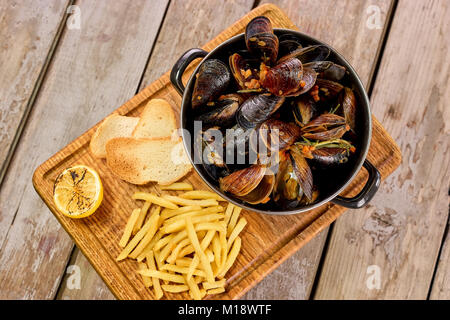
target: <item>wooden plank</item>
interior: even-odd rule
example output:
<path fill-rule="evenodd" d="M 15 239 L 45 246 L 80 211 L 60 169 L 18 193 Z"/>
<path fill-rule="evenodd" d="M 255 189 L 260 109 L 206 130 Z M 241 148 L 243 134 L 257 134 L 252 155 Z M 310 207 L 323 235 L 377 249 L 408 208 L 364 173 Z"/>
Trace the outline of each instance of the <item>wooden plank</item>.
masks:
<path fill-rule="evenodd" d="M 116 296 L 123 299 L 152 299 L 155 295 L 143 285 L 141 277 L 136 273 L 137 265 L 135 261 L 125 260 L 117 263 L 116 258 L 121 250 L 118 244 L 121 231 L 125 226 L 129 210 L 137 205 L 131 197 L 137 190 L 144 191 L 157 192 L 155 185 L 135 186 L 118 179 L 107 168 L 104 161 L 94 158 L 88 149 L 89 141 L 99 125 L 97 124 L 38 167 L 33 176 L 33 183 L 37 191 L 58 220 L 71 235 L 77 244 L 99 273 Z M 240 213 L 249 221 L 245 231 L 241 234 L 243 246 L 241 252 L 228 275 L 227 292 L 214 298 L 229 299 L 236 299 L 240 297 L 343 213 L 346 209 L 330 204 L 325 204 L 319 208 L 294 216 L 281 216 L 261 215 L 246 211 Z M 94 215 L 82 220 L 70 219 L 59 213 L 52 200 L 54 181 L 64 167 L 81 163 L 91 166 L 100 172 L 105 188 L 105 194 L 108 198 Z M 117 109 L 115 113 L 138 116 L 150 98 L 164 98 L 171 103 L 175 111 L 179 114 L 181 98 L 170 83 L 168 72 Z M 400 165 L 400 152 L 395 143 L 374 117 L 373 122 L 373 136 L 368 158 L 377 166 L 383 179 Z M 262 14 L 268 16 L 275 27 L 296 29 L 295 25 L 274 5 L 264 5 L 252 11 L 204 46 L 204 50 L 210 50 L 235 34 L 242 33 L 249 21 L 254 17 Z M 361 188 L 366 178 L 362 170 L 349 185 L 346 195 Z M 198 188 L 207 188 L 198 175 L 193 172 L 183 179 Z M 186 294 L 167 294 L 168 299 L 187 298 Z M 194 63 L 186 70 L 185 79 L 189 76 L 196 64 Z"/>
<path fill-rule="evenodd" d="M 17 130 L 21 127 L 21 122 L 27 113 L 33 98 L 34 87 L 38 86 L 44 74 L 48 54 L 51 52 L 52 44 L 57 41 L 58 28 L 62 21 L 69 1 L 53 0 L 49 1 L 45 0 L 31 0 L 23 1 L 19 4 L 12 0 L 0 2 L 0 41 L 1 45 L 0 56 L 0 70 L 2 70 L 0 78 L 0 184 L 7 165 L 10 149 L 14 142 Z"/>
<path fill-rule="evenodd" d="M 383 184 L 370 206 L 363 210 L 349 212 L 336 222 L 315 297 L 321 299 L 426 299 L 430 286 L 448 215 L 448 182 L 450 178 L 450 163 L 448 119 L 448 103 L 450 96 L 448 81 L 450 74 L 450 24 L 450 10 L 448 1 L 442 0 L 417 3 L 413 1 L 401 0 L 398 4 L 373 93 L 372 102 L 373 111 L 399 143 L 403 153 L 402 167 Z M 448 270 L 443 263 L 442 273 L 435 279 L 442 279 Z M 376 274 L 380 274 L 380 287 L 376 287 Z"/>
<path fill-rule="evenodd" d="M 450 300 L 450 272 L 449 274 L 450 267 L 450 235 L 447 229 L 447 233 L 444 241 L 441 253 L 440 258 L 437 263 L 437 268 L 436 272 L 432 286 L 429 298 L 433 300 Z M 447 228 L 450 226 L 447 224 Z"/>
<path fill-rule="evenodd" d="M 242 16 L 252 9 L 253 0 L 225 1 L 219 0 L 209 1 L 201 5 L 195 0 L 175 0 L 170 3 L 158 38 L 152 53 L 148 66 L 145 71 L 143 81 L 140 87 L 142 89 L 166 72 L 171 69 L 177 58 L 188 49 L 194 47 L 199 47 Z M 102 280 L 91 265 L 87 261 L 84 255 L 77 249 L 76 258 L 73 263 L 81 268 L 81 273 L 85 284 L 81 286 L 80 290 L 71 290 L 63 286 L 57 297 L 64 299 L 111 299 L 111 294 Z"/>
<path fill-rule="evenodd" d="M 167 5 L 166 1 L 151 2 L 147 1 L 81 1 L 77 3 L 81 11 L 81 29 L 66 30 L 58 48 L 35 104 L 30 118 L 4 181 L 0 194 L 0 211 L 2 223 L 0 227 L 0 298 L 6 299 L 19 298 L 53 298 L 73 247 L 73 243 L 36 194 L 29 180 L 35 167 L 52 154 L 109 113 L 119 104 L 134 94 Z"/>
<path fill-rule="evenodd" d="M 377 60 L 379 47 L 382 40 L 384 27 L 390 15 L 390 9 L 393 1 L 337 1 L 333 0 L 327 1 L 302 1 L 284 0 L 282 1 L 269 1 L 281 7 L 293 22 L 298 26 L 300 30 L 328 43 L 345 56 L 358 73 L 367 88 L 371 80 L 373 71 Z M 257 292 L 250 291 L 246 298 L 253 299 L 308 299 L 314 282 L 323 247 L 327 237 L 328 229 L 323 231 L 273 273 L 267 277 L 253 289 Z M 365 26 L 368 18 L 367 9 L 370 5 L 376 5 L 380 11 L 380 29 L 371 29 Z M 290 285 L 289 279 L 297 279 L 296 286 Z"/>

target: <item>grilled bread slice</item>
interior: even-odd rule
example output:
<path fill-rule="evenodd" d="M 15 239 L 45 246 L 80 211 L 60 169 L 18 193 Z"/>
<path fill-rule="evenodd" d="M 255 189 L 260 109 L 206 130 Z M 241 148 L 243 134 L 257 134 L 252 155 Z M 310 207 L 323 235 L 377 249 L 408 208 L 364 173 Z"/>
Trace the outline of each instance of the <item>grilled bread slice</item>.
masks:
<path fill-rule="evenodd" d="M 174 112 L 168 101 L 161 99 L 152 99 L 147 104 L 141 114 L 138 124 L 133 132 L 132 136 L 136 138 L 170 137 L 172 135 L 173 131 L 177 129 L 177 125 Z"/>

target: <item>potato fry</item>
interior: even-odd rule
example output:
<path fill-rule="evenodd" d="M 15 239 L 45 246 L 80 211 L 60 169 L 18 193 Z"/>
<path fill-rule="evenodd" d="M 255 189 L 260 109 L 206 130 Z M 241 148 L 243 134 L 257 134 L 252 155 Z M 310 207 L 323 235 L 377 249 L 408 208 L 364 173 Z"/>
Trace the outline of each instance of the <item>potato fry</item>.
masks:
<path fill-rule="evenodd" d="M 132 233 L 134 235 L 139 231 L 143 224 L 147 215 L 148 210 L 150 207 L 152 202 L 146 201 L 140 210 L 139 216 L 134 226 Z"/>
<path fill-rule="evenodd" d="M 164 234 L 160 231 L 158 231 L 147 246 L 141 253 L 137 258 L 138 263 L 139 262 L 143 260 L 145 258 L 149 251 L 153 250 L 153 247 L 154 249 L 156 243 L 161 239 Z M 160 219 L 161 221 L 161 218 Z"/>
<path fill-rule="evenodd" d="M 163 295 L 163 291 L 161 289 L 160 283 L 158 278 L 153 277 L 152 280 L 153 285 L 155 292 L 155 296 L 157 300 L 161 299 Z M 155 262 L 154 257 L 153 251 L 150 251 L 146 257 L 147 266 L 149 270 L 156 270 Z"/>
<path fill-rule="evenodd" d="M 216 193 L 210 191 L 200 190 L 196 190 L 194 191 L 189 191 L 184 193 L 180 195 L 181 198 L 188 199 L 196 200 L 197 199 L 213 199 L 221 202 L 226 201 L 226 200 Z"/>
<path fill-rule="evenodd" d="M 228 205 L 225 212 L 225 216 L 224 220 L 227 225 L 228 225 L 230 219 L 232 215 L 233 211 L 235 207 L 236 206 L 231 203 L 228 203 Z"/>
<path fill-rule="evenodd" d="M 150 277 L 147 277 L 142 275 L 142 279 L 145 286 L 147 287 L 151 287 L 153 285 L 152 280 Z M 139 264 L 138 262 L 139 270 L 142 270 L 147 269 L 147 265 L 145 263 L 141 262 Z"/>
<path fill-rule="evenodd" d="M 133 199 L 142 200 L 148 201 L 160 206 L 163 207 L 171 209 L 176 209 L 179 207 L 178 206 L 167 199 L 158 196 L 152 193 L 138 192 L 136 192 L 132 197 Z"/>
<path fill-rule="evenodd" d="M 215 232 L 214 230 L 209 230 L 211 231 L 208 231 L 204 238 L 203 238 L 201 243 L 200 246 L 201 251 L 205 251 L 205 254 L 208 260 L 209 263 L 211 261 L 210 260 L 205 250 L 208 247 L 212 240 L 214 236 Z M 189 267 L 189 272 L 187 273 L 187 277 L 190 278 L 192 277 L 194 271 L 197 267 L 199 262 L 199 258 L 200 258 L 198 254 L 196 254 L 193 259 L 190 266 Z M 194 249 L 195 251 L 195 247 L 194 245 Z"/>
<path fill-rule="evenodd" d="M 188 212 L 201 210 L 203 208 L 201 207 L 196 205 L 194 206 L 187 206 L 181 207 L 177 209 L 169 209 L 165 208 L 162 212 L 161 214 L 161 218 L 166 219 Z"/>
<path fill-rule="evenodd" d="M 134 209 L 131 214 L 128 220 L 123 234 L 121 240 L 120 238 L 119 244 L 122 248 L 126 246 L 129 240 L 132 233 L 133 228 L 135 224 L 138 219 L 141 209 Z"/>
<path fill-rule="evenodd" d="M 227 246 L 226 231 L 222 231 L 224 232 L 219 232 L 219 237 L 221 248 L 222 255 L 221 256 L 221 263 L 220 267 L 222 268 L 225 264 L 228 252 L 227 251 Z"/>
<path fill-rule="evenodd" d="M 236 225 L 234 229 L 232 231 L 227 241 L 227 251 L 229 251 L 233 242 L 240 233 L 243 230 L 247 223 L 246 219 L 243 216 Z"/>
<path fill-rule="evenodd" d="M 138 271 L 140 274 L 145 276 L 157 278 L 161 280 L 165 280 L 177 283 L 181 283 L 182 284 L 186 283 L 185 278 L 184 280 L 183 276 L 167 273 L 169 272 L 156 271 L 156 270 L 147 269 L 145 270 L 140 270 Z"/>
<path fill-rule="evenodd" d="M 209 294 L 211 295 L 214 294 L 219 294 L 224 292 L 225 290 L 225 288 L 223 287 L 218 287 L 220 288 L 211 289 L 206 291 L 208 295 Z"/>
<path fill-rule="evenodd" d="M 221 266 L 221 249 L 219 235 L 217 232 L 212 240 L 212 247 L 214 256 L 214 260 L 217 266 Z"/>
<path fill-rule="evenodd" d="M 224 287 L 226 283 L 226 280 L 224 279 L 220 279 L 222 280 L 218 280 L 213 283 L 203 282 L 202 285 L 204 289 L 208 290 L 217 288 Z"/>
<path fill-rule="evenodd" d="M 187 274 L 189 272 L 189 268 L 187 267 L 182 267 L 171 264 L 164 264 L 160 269 L 161 271 L 168 270 L 166 271 L 171 271 L 183 274 Z M 193 275 L 199 276 L 204 278 L 205 277 L 206 277 L 205 273 L 203 270 L 195 269 L 193 271 Z"/>
<path fill-rule="evenodd" d="M 176 262 L 175 260 L 175 265 L 182 267 L 189 267 L 192 261 L 192 258 L 177 258 Z"/>
<path fill-rule="evenodd" d="M 218 220 L 224 217 L 220 214 L 215 213 L 217 214 L 210 214 L 198 216 L 190 217 L 186 217 L 186 219 L 190 219 L 193 224 L 204 222 L 210 222 Z M 186 225 L 185 220 L 178 220 L 170 224 L 166 225 L 164 225 L 161 229 L 162 231 L 166 233 L 171 233 L 179 231 L 183 229 Z"/>
<path fill-rule="evenodd" d="M 167 259 L 167 262 L 173 264 L 174 264 L 176 260 L 181 249 L 186 246 L 189 245 L 190 241 L 188 238 L 185 238 L 176 245 L 175 250 L 174 248 Z"/>
<path fill-rule="evenodd" d="M 164 186 L 160 186 L 161 191 L 162 190 L 179 191 L 188 191 L 193 190 L 193 186 L 191 184 L 183 182 L 177 182 L 179 183 L 174 183 L 170 185 Z"/>
<path fill-rule="evenodd" d="M 209 248 L 205 250 L 205 254 L 207 257 L 209 261 L 209 262 L 213 262 L 214 260 L 214 255 L 211 249 L 209 249 Z"/>
<path fill-rule="evenodd" d="M 204 252 L 201 247 L 196 234 L 195 231 L 192 220 L 194 220 L 189 217 L 187 217 L 185 221 L 186 228 L 187 230 L 188 236 L 196 252 L 200 259 L 200 261 L 206 274 L 206 278 L 208 282 L 214 282 L 214 279 L 210 263 Z"/>
<path fill-rule="evenodd" d="M 225 264 L 222 268 L 218 275 L 219 278 L 223 278 L 228 271 L 234 263 L 239 253 L 241 246 L 241 238 L 237 237 L 233 244 L 233 245 L 230 251 Z"/>
<path fill-rule="evenodd" d="M 202 300 L 206 295 L 207 294 L 205 289 L 201 288 L 199 289 L 200 291 L 200 296 Z"/>
<path fill-rule="evenodd" d="M 177 196 L 165 195 L 162 198 L 172 203 L 184 206 L 190 206 L 197 205 L 202 207 L 215 206 L 219 205 L 220 204 L 216 200 L 212 199 L 200 200 L 195 200 L 185 199 Z"/>
<path fill-rule="evenodd" d="M 191 294 L 192 294 L 193 299 L 197 300 L 201 300 L 202 299 L 200 290 L 199 290 L 198 286 L 194 280 L 193 278 L 188 279 L 186 278 L 187 285 L 189 286 Z"/>
<path fill-rule="evenodd" d="M 189 290 L 189 288 L 188 286 L 183 284 L 179 285 L 170 285 L 164 284 L 161 286 L 164 291 L 172 293 L 179 293 L 184 292 Z"/>
<path fill-rule="evenodd" d="M 150 218 L 139 231 L 126 246 L 119 255 L 116 259 L 116 261 L 119 261 L 125 259 L 133 250 L 147 233 L 151 226 L 154 221 Z"/>
<path fill-rule="evenodd" d="M 202 209 L 188 212 L 180 214 L 177 215 L 172 217 L 165 220 L 165 225 L 170 224 L 178 220 L 183 220 L 188 216 L 192 216 L 190 217 L 204 215 L 212 213 L 218 213 L 223 212 L 223 207 L 221 206 L 215 206 L 213 207 L 209 207 Z"/>
<path fill-rule="evenodd" d="M 153 249 L 155 250 L 159 250 L 167 245 L 175 236 L 175 234 L 170 234 L 162 238 L 156 242 Z M 165 234 L 162 232 L 160 233 L 164 236 Z"/>
<path fill-rule="evenodd" d="M 150 242 L 156 233 L 157 232 L 159 217 L 160 207 L 158 207 L 152 215 L 149 220 L 150 226 L 147 233 L 136 248 L 129 254 L 130 258 L 136 259 L 138 256 L 146 247 Z"/>
<path fill-rule="evenodd" d="M 228 226 L 227 233 L 227 237 L 229 237 L 232 231 L 235 227 L 239 217 L 240 213 L 242 210 L 242 208 L 236 206 L 233 211 L 233 213 L 230 219 Z"/>

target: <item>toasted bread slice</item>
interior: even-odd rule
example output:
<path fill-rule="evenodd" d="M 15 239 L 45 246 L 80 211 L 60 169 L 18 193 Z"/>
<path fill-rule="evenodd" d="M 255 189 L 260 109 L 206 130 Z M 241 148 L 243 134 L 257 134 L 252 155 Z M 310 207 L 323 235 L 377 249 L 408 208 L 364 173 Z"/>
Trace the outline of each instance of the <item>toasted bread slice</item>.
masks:
<path fill-rule="evenodd" d="M 110 139 L 118 137 L 130 137 L 132 134 L 140 119 L 136 117 L 128 117 L 114 114 L 109 116 L 103 121 L 94 134 L 91 140 L 90 145 L 90 149 L 94 156 L 98 158 L 102 158 L 106 157 L 106 150 L 105 148 L 106 144 Z"/>
<path fill-rule="evenodd" d="M 172 139 L 170 137 L 156 138 L 145 138 L 122 137 L 109 140 L 106 146 L 106 158 L 107 164 L 110 169 L 115 175 L 124 180 L 131 183 L 140 185 L 152 182 L 157 182 L 162 185 L 168 185 L 180 179 L 190 171 L 192 167 L 185 152 L 181 141 Z"/>
<path fill-rule="evenodd" d="M 173 131 L 177 129 L 175 114 L 171 106 L 166 100 L 160 99 L 152 99 L 145 107 L 140 116 L 138 124 L 133 132 L 132 136 L 136 138 L 170 137 L 172 135 Z"/>

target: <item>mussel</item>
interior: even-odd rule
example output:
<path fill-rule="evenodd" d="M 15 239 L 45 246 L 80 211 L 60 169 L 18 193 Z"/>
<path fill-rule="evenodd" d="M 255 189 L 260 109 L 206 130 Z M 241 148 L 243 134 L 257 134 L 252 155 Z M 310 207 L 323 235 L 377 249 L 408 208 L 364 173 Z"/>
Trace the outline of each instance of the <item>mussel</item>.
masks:
<path fill-rule="evenodd" d="M 285 99 L 284 97 L 280 97 L 268 94 L 260 94 L 251 97 L 244 102 L 239 109 L 237 114 L 236 119 L 238 123 L 241 127 L 246 129 L 253 128 L 271 117 L 281 106 L 284 103 Z"/>
<path fill-rule="evenodd" d="M 319 165 L 327 167 L 345 163 L 348 162 L 349 150 L 345 148 L 319 148 L 311 151 L 312 156 L 312 160 Z"/>
<path fill-rule="evenodd" d="M 320 78 L 316 79 L 316 84 L 324 94 L 325 98 L 333 98 L 337 96 L 344 88 L 344 86 L 337 82 Z"/>
<path fill-rule="evenodd" d="M 196 76 L 197 77 L 195 82 L 192 97 L 192 108 L 194 109 L 213 101 L 225 91 L 230 83 L 231 75 L 225 63 L 217 59 L 209 59 L 202 64 Z"/>
<path fill-rule="evenodd" d="M 266 166 L 256 164 L 247 168 L 236 171 L 224 177 L 219 179 L 219 184 L 222 191 L 230 193 L 234 195 L 238 198 L 252 204 L 258 204 L 267 200 L 273 189 L 275 180 L 273 174 Z"/>
<path fill-rule="evenodd" d="M 273 151 L 281 151 L 291 146 L 295 142 L 299 139 L 302 133 L 300 127 L 293 123 L 290 123 L 275 119 L 269 119 L 261 124 L 258 130 L 259 135 L 260 139 L 266 146 L 268 150 Z"/>
<path fill-rule="evenodd" d="M 196 118 L 197 121 L 202 121 L 203 125 L 210 126 L 214 126 L 216 125 L 225 128 L 232 126 L 234 123 L 236 114 L 239 107 L 242 103 L 243 99 L 240 95 L 236 94 L 230 94 L 219 97 L 218 101 L 214 105 L 215 109 L 209 112 L 205 113 L 201 115 Z"/>
<path fill-rule="evenodd" d="M 286 96 L 293 93 L 298 91 L 300 89 L 303 76 L 303 68 L 302 63 L 297 58 L 292 58 L 277 64 L 277 65 L 272 68 L 270 68 L 266 75 L 260 81 L 261 85 L 274 95 L 279 96 Z"/>
<path fill-rule="evenodd" d="M 279 41 L 279 49 L 278 56 L 282 57 L 288 54 L 289 53 L 294 51 L 303 47 L 302 45 L 296 36 L 289 34 L 282 34 L 282 35 L 278 37 Z"/>
<path fill-rule="evenodd" d="M 295 121 L 299 126 L 303 127 L 308 123 L 316 116 L 318 111 L 314 101 L 311 97 L 304 95 L 295 100 L 293 106 L 293 113 Z"/>
<path fill-rule="evenodd" d="M 246 45 L 249 51 L 255 55 L 260 57 L 264 63 L 269 64 L 274 64 L 277 58 L 279 46 L 279 41 L 277 37 L 273 32 L 272 24 L 268 18 L 263 16 L 258 16 L 249 22 L 246 28 L 245 33 L 245 39 Z"/>
<path fill-rule="evenodd" d="M 231 72 L 238 85 L 239 89 L 243 90 L 248 89 L 256 89 L 260 87 L 259 80 L 259 72 L 251 67 L 243 57 L 239 53 L 235 53 L 229 57 L 229 63 Z"/>
<path fill-rule="evenodd" d="M 316 82 L 317 76 L 317 74 L 313 69 L 305 68 L 303 70 L 303 75 L 302 79 L 300 83 L 300 88 L 296 91 L 292 93 L 287 95 L 287 97 L 295 97 L 303 94 L 311 90 L 314 86 Z"/>
<path fill-rule="evenodd" d="M 301 153 L 299 149 L 295 145 L 289 149 L 289 154 L 291 158 L 294 172 L 305 195 L 308 199 L 312 199 L 313 185 L 313 179 L 312 172 L 306 160 Z"/>
<path fill-rule="evenodd" d="M 313 45 L 315 46 L 310 46 L 297 49 L 280 58 L 278 61 L 278 63 L 288 60 L 292 58 L 296 58 L 300 60 L 303 64 L 315 61 L 323 61 L 327 59 L 330 54 L 330 48 L 324 45 Z"/>
<path fill-rule="evenodd" d="M 327 140 L 338 139 L 342 137 L 350 128 L 346 123 L 345 118 L 335 114 L 331 113 L 325 113 L 311 121 L 306 125 L 302 129 L 303 133 L 302 136 L 308 139 L 325 141 Z"/>
<path fill-rule="evenodd" d="M 346 68 L 340 65 L 334 63 L 330 61 L 314 61 L 304 64 L 305 69 L 306 68 L 310 68 L 314 69 L 318 74 L 319 72 L 319 77 L 325 79 L 335 81 L 339 81 L 345 76 L 346 72 Z"/>
<path fill-rule="evenodd" d="M 345 120 L 352 130 L 355 130 L 356 124 L 355 125 L 356 113 L 356 98 L 354 94 L 352 89 L 345 87 L 343 96 L 342 101 L 343 112 L 344 114 Z"/>

